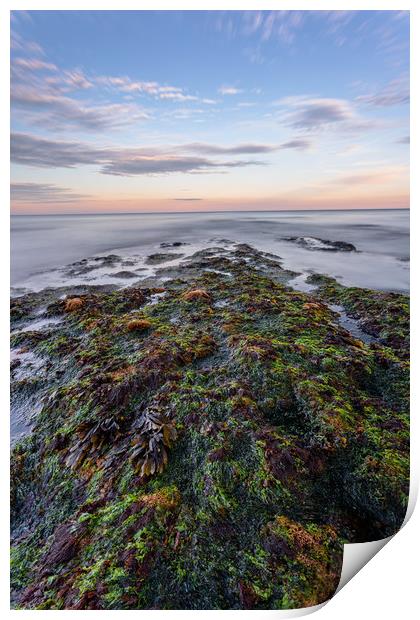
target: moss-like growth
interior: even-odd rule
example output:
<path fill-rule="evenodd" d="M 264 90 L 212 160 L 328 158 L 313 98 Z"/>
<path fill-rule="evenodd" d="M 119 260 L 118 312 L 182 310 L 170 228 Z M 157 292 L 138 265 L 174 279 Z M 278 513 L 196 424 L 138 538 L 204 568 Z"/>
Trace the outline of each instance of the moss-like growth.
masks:
<path fill-rule="evenodd" d="M 211 297 L 208 292 L 203 289 L 193 289 L 195 290 L 190 290 L 183 293 L 182 298 L 183 300 L 188 301 L 194 301 L 199 300 L 210 301 Z"/>
<path fill-rule="evenodd" d="M 145 319 L 132 319 L 134 320 L 130 320 L 127 324 L 127 330 L 130 331 L 145 331 L 149 329 L 152 325 L 152 324 L 149 320 Z"/>
<path fill-rule="evenodd" d="M 84 304 L 84 303 L 83 299 L 76 297 L 74 298 L 70 298 L 65 301 L 65 305 L 64 308 L 66 312 L 72 312 L 76 310 L 79 310 Z"/>
<path fill-rule="evenodd" d="M 89 291 L 78 297 L 84 302 L 67 313 L 65 300 L 50 300 L 46 315 L 62 314 L 63 320 L 52 331 L 16 333 L 12 343 L 38 355 L 47 365 L 41 380 L 28 391 L 16 380 L 12 396 L 20 406 L 27 398 L 44 400 L 30 435 L 14 447 L 12 454 L 12 598 L 14 607 L 28 609 L 283 609 L 314 605 L 332 596 L 340 577 L 343 543 L 377 539 L 394 533 L 404 520 L 408 493 L 408 305 L 406 296 L 344 287 L 318 276 L 319 289 L 311 295 L 294 291 L 284 284 L 286 275 L 274 261 L 263 271 L 269 257 L 247 246 L 238 246 L 231 257 L 223 257 L 223 268 L 233 275 L 227 288 L 225 274 L 213 272 L 215 256 L 196 256 L 187 282 L 179 278 L 165 283 L 165 296 L 156 298 L 161 288 L 129 288 L 112 292 Z M 329 302 L 343 305 L 376 338 L 370 343 L 362 342 L 341 325 Z M 38 309 L 36 294 L 13 304 L 18 325 Z M 128 327 L 130 322 L 144 325 L 139 338 Z"/>

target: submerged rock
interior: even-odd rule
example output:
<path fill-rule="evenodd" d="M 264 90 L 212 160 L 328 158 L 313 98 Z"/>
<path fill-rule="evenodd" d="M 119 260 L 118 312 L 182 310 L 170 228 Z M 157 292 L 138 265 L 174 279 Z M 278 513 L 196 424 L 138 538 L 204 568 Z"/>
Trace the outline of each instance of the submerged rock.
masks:
<path fill-rule="evenodd" d="M 124 270 L 114 273 L 108 273 L 109 277 L 112 277 L 126 279 L 139 278 L 136 274 L 131 271 L 125 270 Z"/>
<path fill-rule="evenodd" d="M 175 247 L 179 247 L 187 245 L 191 245 L 189 243 L 185 242 L 176 241 L 174 242 L 164 242 L 160 243 L 160 247 L 163 248 Z"/>

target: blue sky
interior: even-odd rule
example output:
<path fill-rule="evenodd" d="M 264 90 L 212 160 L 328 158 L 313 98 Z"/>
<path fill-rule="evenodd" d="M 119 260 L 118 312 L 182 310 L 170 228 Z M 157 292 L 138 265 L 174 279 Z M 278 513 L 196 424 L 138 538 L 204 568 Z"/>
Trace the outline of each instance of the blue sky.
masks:
<path fill-rule="evenodd" d="M 136 11 L 16 11 L 12 13 L 11 69 L 12 73 L 12 204 L 16 213 L 242 209 L 407 207 L 408 203 L 409 113 L 409 13 L 396 11 L 184 11 L 158 12 Z"/>

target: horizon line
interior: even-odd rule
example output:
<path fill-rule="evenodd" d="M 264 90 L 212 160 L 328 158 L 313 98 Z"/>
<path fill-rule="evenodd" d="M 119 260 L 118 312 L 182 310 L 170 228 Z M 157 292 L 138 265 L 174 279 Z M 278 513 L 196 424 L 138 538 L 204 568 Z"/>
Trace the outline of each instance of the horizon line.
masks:
<path fill-rule="evenodd" d="M 54 216 L 79 216 L 83 215 L 88 216 L 96 215 L 100 216 L 107 215 L 156 215 L 211 214 L 236 213 L 279 213 L 286 212 L 290 213 L 297 212 L 328 212 L 367 211 L 410 211 L 410 207 L 372 207 L 370 208 L 356 207 L 343 209 L 344 208 L 304 209 L 274 209 L 244 210 L 227 210 L 199 211 L 156 211 L 108 212 L 86 212 L 74 213 L 70 212 L 66 213 L 14 213 L 10 211 L 9 215 L 15 217 L 40 216 L 45 217 Z"/>

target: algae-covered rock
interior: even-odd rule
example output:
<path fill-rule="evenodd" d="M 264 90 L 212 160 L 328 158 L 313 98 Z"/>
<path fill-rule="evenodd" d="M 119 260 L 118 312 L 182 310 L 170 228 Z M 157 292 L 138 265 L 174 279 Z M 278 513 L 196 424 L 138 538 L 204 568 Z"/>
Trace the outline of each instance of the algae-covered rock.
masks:
<path fill-rule="evenodd" d="M 354 245 L 348 242 L 327 240 L 316 237 L 306 237 L 301 236 L 297 237 L 286 237 L 284 240 L 296 243 L 298 245 L 312 251 L 337 252 L 355 252 L 356 248 Z"/>
<path fill-rule="evenodd" d="M 84 304 L 84 302 L 82 298 L 74 297 L 76 298 L 70 298 L 65 301 L 65 308 L 64 308 L 66 312 L 72 312 L 76 310 L 79 310 Z"/>
<path fill-rule="evenodd" d="M 145 331 L 150 328 L 152 324 L 149 320 L 145 319 L 132 319 L 134 320 L 130 320 L 127 324 L 127 330 L 130 331 Z"/>
<path fill-rule="evenodd" d="M 209 270 L 214 256 L 202 254 L 184 279 L 179 276 L 160 287 L 135 287 L 111 291 L 93 289 L 73 298 L 50 300 L 45 314 L 64 317 L 52 331 L 14 333 L 14 346 L 24 346 L 48 364 L 41 385 L 30 390 L 31 400 L 39 396 L 40 408 L 31 433 L 13 448 L 11 464 L 12 508 L 12 606 L 24 609 L 286 609 L 317 605 L 333 595 L 340 577 L 344 543 L 378 539 L 395 533 L 405 518 L 409 483 L 408 372 L 408 299 L 402 295 L 342 287 L 332 280 L 314 275 L 318 288 L 311 295 L 288 288 L 281 266 L 262 268 L 267 257 L 243 243 L 222 259 L 231 276 Z M 365 343 L 341 326 L 338 315 L 328 305 L 341 303 L 376 339 Z M 34 294 L 13 304 L 18 325 L 38 307 Z M 11 398 L 25 398 L 30 393 L 17 387 Z"/>
<path fill-rule="evenodd" d="M 208 292 L 203 289 L 193 289 L 195 290 L 190 290 L 183 293 L 182 298 L 186 301 L 192 301 L 199 300 L 210 301 L 211 297 Z"/>

